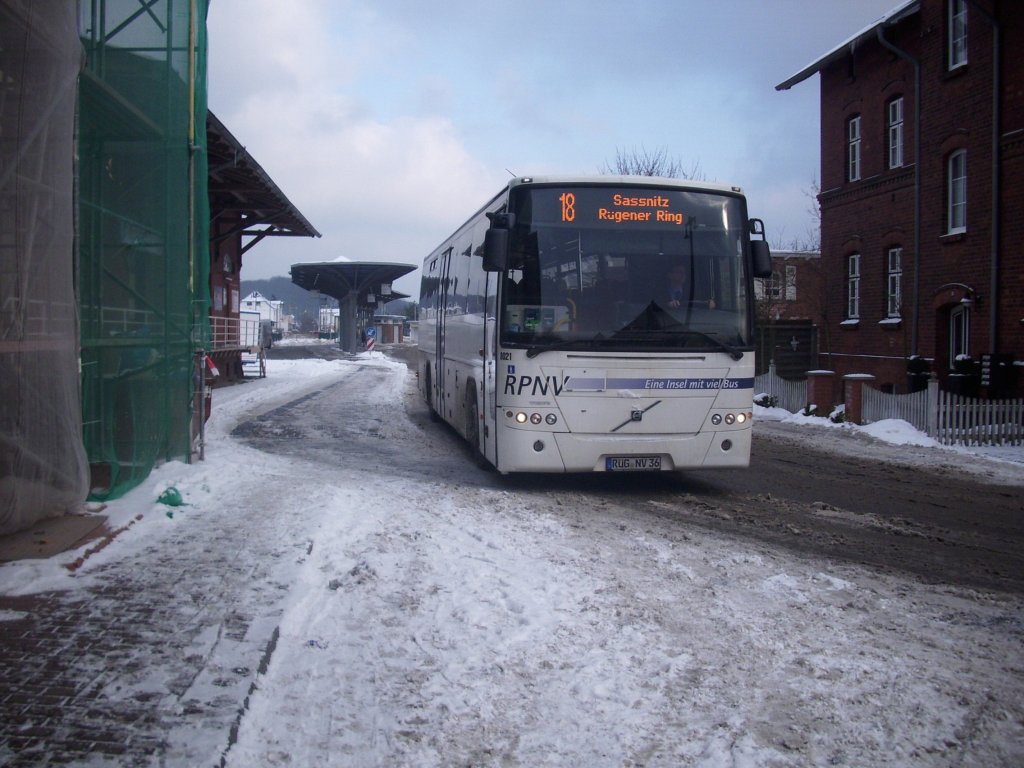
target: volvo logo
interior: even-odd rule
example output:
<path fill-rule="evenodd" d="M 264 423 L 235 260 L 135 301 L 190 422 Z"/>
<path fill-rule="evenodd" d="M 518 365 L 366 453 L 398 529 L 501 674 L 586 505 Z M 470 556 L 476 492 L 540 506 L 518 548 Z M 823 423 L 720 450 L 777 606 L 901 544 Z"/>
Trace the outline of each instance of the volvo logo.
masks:
<path fill-rule="evenodd" d="M 616 432 L 633 422 L 642 422 L 644 414 L 652 409 L 661 403 L 661 400 L 657 400 L 643 408 L 636 406 L 631 407 L 630 417 L 625 421 L 610 430 L 612 432 Z"/>

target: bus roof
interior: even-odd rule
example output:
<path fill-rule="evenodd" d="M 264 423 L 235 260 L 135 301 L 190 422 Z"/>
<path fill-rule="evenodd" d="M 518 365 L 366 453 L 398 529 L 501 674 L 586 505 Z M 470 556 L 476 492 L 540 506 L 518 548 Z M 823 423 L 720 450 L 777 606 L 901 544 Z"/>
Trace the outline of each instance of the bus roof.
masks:
<path fill-rule="evenodd" d="M 596 175 L 553 175 L 551 176 L 521 176 L 510 180 L 508 185 L 510 189 L 517 186 L 534 184 L 555 185 L 575 185 L 580 184 L 636 186 L 669 187 L 691 190 L 709 191 L 733 194 L 743 194 L 742 190 L 739 186 L 695 180 L 652 176 Z"/>

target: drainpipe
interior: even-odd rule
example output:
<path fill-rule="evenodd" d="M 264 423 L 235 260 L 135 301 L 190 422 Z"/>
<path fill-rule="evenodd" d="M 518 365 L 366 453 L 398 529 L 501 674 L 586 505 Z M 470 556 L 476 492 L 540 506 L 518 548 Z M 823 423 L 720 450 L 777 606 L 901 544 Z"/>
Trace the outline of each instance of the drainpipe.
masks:
<path fill-rule="evenodd" d="M 886 39 L 883 32 L 883 28 L 880 24 L 875 30 L 879 43 L 898 56 L 910 62 L 914 68 L 915 90 L 914 113 L 914 154 L 915 158 L 914 181 L 914 270 L 911 327 L 911 353 L 914 357 L 919 354 L 920 277 L 921 205 L 921 123 L 920 119 L 921 109 L 921 77 L 920 64 L 918 60 Z"/>
<path fill-rule="evenodd" d="M 994 353 L 999 351 L 998 328 L 998 298 L 1000 258 L 999 247 L 1001 231 L 1000 180 L 1000 167 L 1001 163 L 1000 140 L 1001 107 L 1000 100 L 1001 83 L 1000 70 L 1001 49 L 1000 28 L 998 20 L 975 0 L 968 0 L 971 6 L 989 21 L 992 26 L 993 36 L 992 137 L 991 136 L 992 176 L 991 194 L 992 226 L 990 261 L 990 324 L 989 335 L 991 347 L 990 351 Z"/>

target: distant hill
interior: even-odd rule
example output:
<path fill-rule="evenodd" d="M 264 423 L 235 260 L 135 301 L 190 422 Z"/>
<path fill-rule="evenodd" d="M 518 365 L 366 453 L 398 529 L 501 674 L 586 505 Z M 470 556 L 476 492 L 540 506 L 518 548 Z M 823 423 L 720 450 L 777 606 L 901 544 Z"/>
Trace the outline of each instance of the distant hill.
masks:
<path fill-rule="evenodd" d="M 271 300 L 279 300 L 283 302 L 283 312 L 293 316 L 299 327 L 305 327 L 308 323 L 311 328 L 315 328 L 322 300 L 324 307 L 337 308 L 337 302 L 329 297 L 323 296 L 318 297 L 294 283 L 287 277 L 275 277 L 267 279 L 241 281 L 241 298 L 243 299 L 254 291 Z M 408 301 L 404 300 L 397 300 L 387 304 L 387 313 L 392 314 L 404 314 Z"/>

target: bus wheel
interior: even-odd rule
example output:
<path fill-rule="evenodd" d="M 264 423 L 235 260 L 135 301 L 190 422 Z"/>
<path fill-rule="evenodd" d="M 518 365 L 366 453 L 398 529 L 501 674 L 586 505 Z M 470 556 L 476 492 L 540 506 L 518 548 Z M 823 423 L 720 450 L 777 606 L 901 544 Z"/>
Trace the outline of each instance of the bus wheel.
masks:
<path fill-rule="evenodd" d="M 480 440 L 479 411 L 476 397 L 474 393 L 468 399 L 466 416 L 467 414 L 466 438 L 470 446 L 471 451 L 477 465 L 482 468 L 486 468 L 488 463 L 480 447 Z"/>
<path fill-rule="evenodd" d="M 469 395 L 467 405 L 467 415 L 466 438 L 475 452 L 479 450 L 479 413 L 475 395 Z"/>

